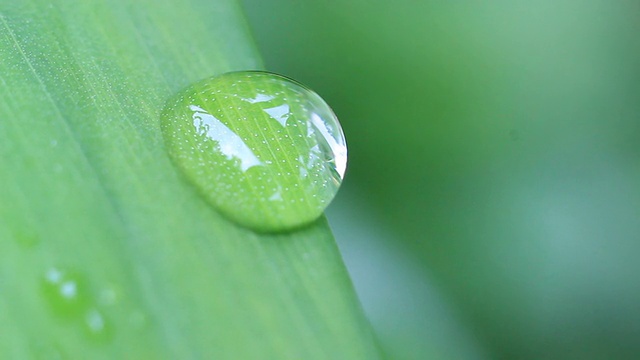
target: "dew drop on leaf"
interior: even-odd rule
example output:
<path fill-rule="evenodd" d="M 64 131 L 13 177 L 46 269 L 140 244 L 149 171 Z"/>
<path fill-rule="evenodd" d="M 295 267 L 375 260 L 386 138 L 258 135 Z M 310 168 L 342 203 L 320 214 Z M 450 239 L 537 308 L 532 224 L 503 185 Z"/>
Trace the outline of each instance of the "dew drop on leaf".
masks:
<path fill-rule="evenodd" d="M 68 318 L 79 317 L 90 302 L 89 296 L 86 291 L 86 284 L 82 277 L 75 273 L 53 267 L 46 271 L 43 280 L 43 289 L 45 298 L 49 304 L 52 311 L 58 316 Z"/>
<path fill-rule="evenodd" d="M 42 279 L 42 288 L 45 301 L 55 318 L 60 320 L 62 325 L 79 325 L 87 339 L 100 344 L 111 341 L 113 334 L 111 324 L 101 309 L 99 304 L 89 289 L 90 287 L 86 277 L 75 271 L 58 267 L 51 267 L 46 270 Z"/>
<path fill-rule="evenodd" d="M 347 158 L 346 142 L 338 120 L 330 108 L 319 95 L 295 81 L 272 73 L 253 71 L 228 73 L 203 80 L 188 87 L 169 100 L 161 115 L 161 127 L 168 152 L 174 163 L 186 177 L 215 208 L 235 222 L 258 231 L 285 231 L 310 223 L 320 216 L 336 194 L 344 176 Z"/>

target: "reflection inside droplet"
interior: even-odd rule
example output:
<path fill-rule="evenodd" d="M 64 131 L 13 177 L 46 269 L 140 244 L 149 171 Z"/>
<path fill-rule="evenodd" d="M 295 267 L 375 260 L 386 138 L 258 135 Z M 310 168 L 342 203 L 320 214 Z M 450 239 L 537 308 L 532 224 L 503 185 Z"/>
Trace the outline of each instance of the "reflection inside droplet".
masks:
<path fill-rule="evenodd" d="M 318 218 L 336 194 L 345 173 L 347 152 L 345 140 L 339 123 L 330 108 L 317 94 L 296 82 L 278 75 L 261 72 L 234 72 L 204 80 L 185 89 L 168 102 L 162 113 L 161 123 L 167 149 L 174 163 L 209 202 L 225 215 L 240 224 L 261 231 L 288 230 L 308 223 Z"/>
<path fill-rule="evenodd" d="M 251 167 L 261 165 L 261 162 L 239 136 L 226 126 L 219 120 L 205 110 L 195 105 L 188 106 L 193 112 L 193 124 L 198 134 L 205 136 L 211 140 L 216 141 L 220 150 L 229 160 L 236 159 L 240 161 L 240 167 L 244 173 Z"/>

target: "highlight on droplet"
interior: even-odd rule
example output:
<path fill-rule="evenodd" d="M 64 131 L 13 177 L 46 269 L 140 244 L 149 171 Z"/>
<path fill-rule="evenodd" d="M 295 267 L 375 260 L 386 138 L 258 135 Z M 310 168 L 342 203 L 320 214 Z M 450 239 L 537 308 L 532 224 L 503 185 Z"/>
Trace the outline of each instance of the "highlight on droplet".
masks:
<path fill-rule="evenodd" d="M 203 80 L 184 89 L 169 100 L 161 114 L 161 127 L 167 150 L 174 164 L 209 203 L 228 218 L 243 226 L 259 231 L 286 231 L 312 222 L 320 216 L 336 194 L 344 176 L 347 162 L 347 150 L 343 131 L 334 113 L 319 95 L 297 82 L 282 76 L 265 72 L 245 71 L 228 73 Z"/>

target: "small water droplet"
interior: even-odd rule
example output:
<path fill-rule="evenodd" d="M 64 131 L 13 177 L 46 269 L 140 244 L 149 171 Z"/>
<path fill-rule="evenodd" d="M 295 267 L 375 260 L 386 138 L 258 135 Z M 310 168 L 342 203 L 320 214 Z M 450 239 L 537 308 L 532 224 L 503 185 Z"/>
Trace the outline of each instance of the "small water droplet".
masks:
<path fill-rule="evenodd" d="M 115 287 L 116 286 L 108 286 L 101 290 L 99 294 L 99 300 L 100 304 L 107 306 L 109 306 L 113 305 L 117 303 L 119 299 L 119 294 Z"/>
<path fill-rule="evenodd" d="M 319 217 L 338 191 L 346 168 L 347 156 L 346 144 L 340 124 L 329 106 L 314 92 L 293 80 L 274 74 L 254 71 L 229 73 L 207 79 L 190 86 L 169 100 L 161 116 L 161 126 L 168 151 L 174 163 L 213 205 L 226 216 L 242 225 L 261 231 L 282 231 L 298 227 L 311 222 Z"/>
<path fill-rule="evenodd" d="M 76 271 L 63 267 L 54 266 L 48 268 L 42 276 L 42 285 L 44 298 L 54 316 L 62 320 L 63 324 L 67 324 L 83 332 L 87 338 L 98 343 L 103 343 L 110 340 L 113 336 L 113 330 L 101 306 L 110 306 L 116 303 L 118 295 L 114 286 L 103 287 L 101 291 L 97 293 L 92 292 L 86 277 Z"/>
<path fill-rule="evenodd" d="M 83 326 L 86 336 L 91 340 L 100 343 L 104 343 L 112 338 L 112 329 L 110 325 L 102 312 L 94 308 L 92 308 L 85 313 Z"/>
<path fill-rule="evenodd" d="M 43 289 L 45 297 L 54 313 L 60 316 L 67 317 L 72 317 L 77 316 L 84 311 L 89 300 L 84 287 L 85 285 L 80 277 L 68 271 L 55 267 L 51 267 L 44 273 Z"/>
<path fill-rule="evenodd" d="M 86 324 L 89 330 L 93 333 L 98 333 L 103 331 L 105 326 L 104 318 L 98 310 L 92 309 L 87 314 L 85 318 Z"/>

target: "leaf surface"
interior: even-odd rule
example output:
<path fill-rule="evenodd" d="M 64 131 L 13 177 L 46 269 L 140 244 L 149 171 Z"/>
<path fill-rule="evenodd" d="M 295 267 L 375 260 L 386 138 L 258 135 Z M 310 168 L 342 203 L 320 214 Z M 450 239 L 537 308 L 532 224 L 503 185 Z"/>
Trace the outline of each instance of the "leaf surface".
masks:
<path fill-rule="evenodd" d="M 0 356 L 4 358 L 280 358 L 375 358 L 379 354 L 325 219 L 302 230 L 285 234 L 261 235 L 237 226 L 220 216 L 176 170 L 166 154 L 159 128 L 159 114 L 166 100 L 184 86 L 209 76 L 233 70 L 258 69 L 262 66 L 238 7 L 233 1 L 217 0 L 76 2 L 60 1 L 19 1 L 0 5 L 0 272 Z"/>

